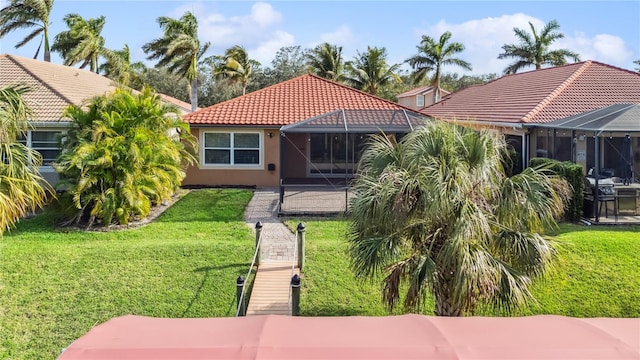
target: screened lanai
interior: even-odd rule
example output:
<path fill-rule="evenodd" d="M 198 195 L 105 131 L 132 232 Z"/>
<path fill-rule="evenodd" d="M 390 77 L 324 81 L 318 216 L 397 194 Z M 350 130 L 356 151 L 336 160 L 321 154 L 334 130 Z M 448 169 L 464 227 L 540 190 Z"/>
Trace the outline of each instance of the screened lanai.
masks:
<path fill-rule="evenodd" d="M 320 211 L 338 212 L 346 210 L 348 194 L 348 183 L 355 174 L 358 161 L 370 135 L 383 133 L 398 140 L 418 127 L 424 126 L 428 119 L 423 115 L 405 110 L 360 110 L 340 109 L 322 115 L 307 119 L 280 128 L 281 140 L 281 159 L 280 163 L 281 205 L 284 200 L 283 209 L 289 208 L 294 199 L 288 199 L 287 193 L 301 194 L 304 189 L 308 198 L 300 200 L 301 206 L 309 207 L 311 190 L 339 192 L 337 201 L 325 201 L 331 197 L 326 194 L 317 194 L 322 208 Z"/>
<path fill-rule="evenodd" d="M 568 160 L 582 165 L 586 171 L 585 185 L 591 187 L 586 189 L 585 198 L 586 210 L 592 205 L 593 211 L 585 211 L 585 216 L 594 218 L 599 223 L 603 214 L 605 222 L 611 217 L 617 223 L 622 219 L 635 223 L 640 221 L 640 104 L 615 104 L 609 106 L 564 118 L 545 124 L 535 124 L 531 136 L 532 148 L 536 152 L 531 156 L 544 156 L 560 160 Z M 601 189 L 598 193 L 593 189 Z M 602 190 L 608 187 L 612 189 Z"/>

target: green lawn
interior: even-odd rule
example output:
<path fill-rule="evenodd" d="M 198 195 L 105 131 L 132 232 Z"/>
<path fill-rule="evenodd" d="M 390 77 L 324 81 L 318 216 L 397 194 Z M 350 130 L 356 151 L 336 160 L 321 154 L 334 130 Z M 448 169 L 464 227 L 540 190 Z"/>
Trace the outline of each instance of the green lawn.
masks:
<path fill-rule="evenodd" d="M 154 222 L 142 228 L 112 232 L 63 231 L 52 227 L 52 214 L 44 213 L 19 223 L 18 228 L 0 239 L 0 359 L 49 359 L 57 357 L 61 350 L 92 327 L 113 317 L 129 314 L 163 317 L 208 317 L 231 316 L 235 314 L 235 278 L 246 273 L 253 254 L 254 239 L 251 230 L 243 221 L 243 213 L 252 193 L 244 190 L 198 190 L 186 195 Z"/>
<path fill-rule="evenodd" d="M 535 282 L 532 292 L 539 303 L 522 311 L 520 315 L 539 314 L 554 314 L 578 317 L 640 317 L 640 227 L 587 227 L 571 225 L 562 225 L 557 236 L 560 247 L 556 271 L 547 279 Z M 381 304 L 380 278 L 373 282 L 362 282 L 355 278 L 349 267 L 345 237 L 348 225 L 347 221 L 325 220 L 306 220 L 306 258 L 301 299 L 301 314 L 306 315 L 384 315 L 388 313 Z M 428 298 L 423 313 L 432 315 L 434 302 Z M 291 219 L 288 224 L 292 229 L 300 221 Z M 492 315 L 485 311 L 483 315 Z"/>

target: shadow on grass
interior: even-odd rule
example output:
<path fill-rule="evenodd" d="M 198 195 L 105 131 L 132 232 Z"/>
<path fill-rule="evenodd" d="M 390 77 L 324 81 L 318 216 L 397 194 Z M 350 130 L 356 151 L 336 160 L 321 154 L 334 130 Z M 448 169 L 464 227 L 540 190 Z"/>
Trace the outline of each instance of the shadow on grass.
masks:
<path fill-rule="evenodd" d="M 244 210 L 252 195 L 251 190 L 227 189 L 203 189 L 199 190 L 193 190 L 175 203 L 155 220 L 160 223 L 175 222 L 224 222 L 243 221 Z"/>
<path fill-rule="evenodd" d="M 301 316 L 371 316 L 371 312 L 365 309 L 360 309 L 352 307 L 342 306 L 327 306 L 323 307 L 319 306 L 315 306 L 310 308 L 306 308 L 303 303 L 305 299 L 301 299 Z M 387 313 L 388 314 L 380 314 L 380 316 L 387 315 L 391 315 Z"/>
<path fill-rule="evenodd" d="M 199 299 L 201 294 L 207 283 L 207 279 L 214 277 L 210 276 L 212 271 L 215 271 L 228 269 L 235 268 L 235 272 L 239 277 L 249 267 L 249 263 L 244 264 L 231 264 L 216 266 L 206 266 L 197 268 L 192 271 L 195 272 L 204 273 L 201 281 L 193 296 L 187 305 L 186 309 L 181 313 L 180 317 L 185 317 L 189 312 L 193 306 Z M 233 308 L 235 308 L 236 304 L 235 297 L 229 304 L 228 308 L 225 312 L 226 315 L 230 315 Z M 233 286 L 230 283 L 229 286 Z"/>

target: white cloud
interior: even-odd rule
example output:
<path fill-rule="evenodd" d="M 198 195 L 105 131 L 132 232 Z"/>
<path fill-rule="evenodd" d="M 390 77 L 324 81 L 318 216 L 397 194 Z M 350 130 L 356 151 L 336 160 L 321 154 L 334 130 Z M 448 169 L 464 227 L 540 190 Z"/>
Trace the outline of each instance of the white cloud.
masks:
<path fill-rule="evenodd" d="M 342 25 L 335 30 L 336 31 L 326 33 L 322 33 L 319 37 L 319 41 L 315 41 L 309 44 L 308 47 L 312 48 L 320 44 L 325 42 L 330 44 L 342 46 L 344 48 L 352 46 L 356 43 L 356 37 L 353 33 L 351 29 L 346 25 Z"/>
<path fill-rule="evenodd" d="M 443 20 L 432 26 L 425 29 L 416 29 L 415 34 L 418 41 L 421 35 L 425 34 L 437 38 L 445 31 L 449 31 L 453 34 L 451 41 L 457 41 L 465 45 L 465 51 L 458 56 L 472 64 L 474 74 L 496 73 L 501 74 L 504 68 L 511 62 L 507 59 L 501 60 L 496 58 L 502 51 L 502 45 L 517 42 L 512 29 L 516 27 L 529 31 L 529 20 L 538 31 L 546 22 L 523 13 L 516 14 L 472 20 L 458 24 L 450 24 Z M 561 32 L 565 33 L 565 38 L 553 43 L 552 48 L 566 48 L 578 53 L 582 60 L 595 60 L 614 65 L 623 67 L 630 62 L 633 53 L 620 37 L 607 34 L 599 34 L 589 37 L 583 33 L 569 34 L 560 27 Z M 451 72 L 463 72 L 458 68 L 450 68 Z"/>
<path fill-rule="evenodd" d="M 295 45 L 294 36 L 284 31 L 276 31 L 269 39 L 260 43 L 256 48 L 248 49 L 250 57 L 260 62 L 264 68 L 270 65 L 272 60 L 279 49 L 286 46 L 290 46 Z"/>

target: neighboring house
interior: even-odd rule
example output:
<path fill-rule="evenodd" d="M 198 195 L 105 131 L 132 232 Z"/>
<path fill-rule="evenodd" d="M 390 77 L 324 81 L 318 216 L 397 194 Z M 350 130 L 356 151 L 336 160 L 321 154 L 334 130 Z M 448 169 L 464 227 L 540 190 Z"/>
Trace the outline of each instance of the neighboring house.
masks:
<path fill-rule="evenodd" d="M 429 86 L 422 86 L 397 95 L 398 101 L 399 104 L 414 110 L 419 110 L 433 104 L 433 87 Z M 440 97 L 443 98 L 451 93 L 441 88 L 440 89 Z"/>
<path fill-rule="evenodd" d="M 560 129 L 543 128 L 538 125 L 618 103 L 640 103 L 640 73 L 593 61 L 577 63 L 503 76 L 486 84 L 472 86 L 448 95 L 439 102 L 420 111 L 424 114 L 436 118 L 456 121 L 460 124 L 480 128 L 492 128 L 505 134 L 507 139 L 521 156 L 522 164 L 527 164 L 530 158 L 540 156 L 572 161 L 583 165 L 585 171 L 595 165 L 593 133 Z M 620 162 L 619 154 L 625 133 L 610 133 L 600 138 L 602 153 L 599 163 L 601 167 L 616 168 Z M 635 149 L 640 150 L 640 138 L 632 133 Z M 640 153 L 636 158 L 636 169 L 640 160 Z"/>
<path fill-rule="evenodd" d="M 0 59 L 0 88 L 12 85 L 24 85 L 29 86 L 31 90 L 24 97 L 32 112 L 32 117 L 29 121 L 31 125 L 23 142 L 28 146 L 38 151 L 43 157 L 43 165 L 40 169 L 42 176 L 53 185 L 59 179 L 51 163 L 56 159 L 60 152 L 59 141 L 63 133 L 69 126 L 69 122 L 61 118 L 65 108 L 71 105 L 83 105 L 86 100 L 112 92 L 117 88 L 113 81 L 105 77 L 89 71 L 9 54 L 1 54 Z M 190 111 L 190 105 L 162 94 L 163 100 L 171 103 L 176 106 L 185 114 Z"/>
<path fill-rule="evenodd" d="M 424 121 L 424 117 L 403 106 L 310 74 L 306 74 L 289 80 L 191 113 L 185 117 L 199 143 L 199 165 L 189 168 L 183 184 L 189 186 L 204 185 L 278 186 L 281 181 L 300 182 L 348 177 L 352 175 L 367 135 L 383 131 L 390 136 L 401 136 Z"/>

